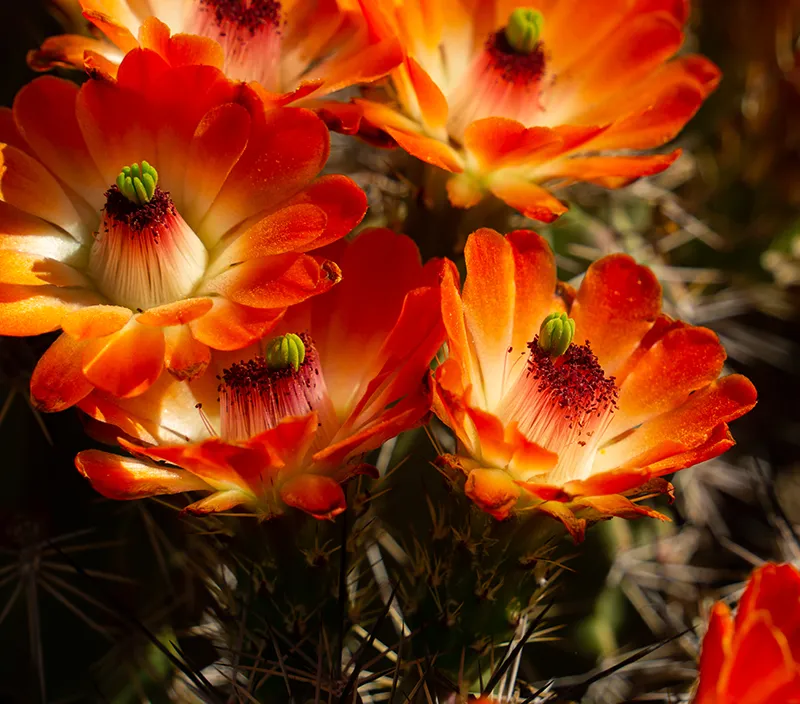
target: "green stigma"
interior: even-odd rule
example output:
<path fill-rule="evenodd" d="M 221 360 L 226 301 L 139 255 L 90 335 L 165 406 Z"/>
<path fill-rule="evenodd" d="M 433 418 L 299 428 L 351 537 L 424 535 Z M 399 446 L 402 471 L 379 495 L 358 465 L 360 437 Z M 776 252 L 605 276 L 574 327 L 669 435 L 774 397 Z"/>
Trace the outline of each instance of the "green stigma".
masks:
<path fill-rule="evenodd" d="M 544 19 L 542 13 L 531 8 L 518 8 L 511 13 L 505 29 L 505 37 L 511 47 L 519 54 L 530 54 L 534 52 L 539 43 L 544 24 Z"/>
<path fill-rule="evenodd" d="M 296 372 L 305 358 L 305 346 L 301 338 L 297 335 L 293 333 L 288 334 L 277 337 L 270 341 L 266 348 L 266 358 L 268 367 L 273 370 L 287 369 L 291 366 Z"/>
<path fill-rule="evenodd" d="M 538 344 L 541 349 L 549 353 L 551 357 L 555 358 L 564 354 L 569 347 L 573 339 L 575 332 L 575 322 L 565 313 L 552 313 L 545 318 L 540 327 Z"/>
<path fill-rule="evenodd" d="M 131 201 L 139 205 L 143 205 L 152 199 L 158 182 L 158 171 L 147 162 L 143 160 L 141 166 L 137 163 L 124 167 L 116 179 L 116 184 L 123 195 Z"/>

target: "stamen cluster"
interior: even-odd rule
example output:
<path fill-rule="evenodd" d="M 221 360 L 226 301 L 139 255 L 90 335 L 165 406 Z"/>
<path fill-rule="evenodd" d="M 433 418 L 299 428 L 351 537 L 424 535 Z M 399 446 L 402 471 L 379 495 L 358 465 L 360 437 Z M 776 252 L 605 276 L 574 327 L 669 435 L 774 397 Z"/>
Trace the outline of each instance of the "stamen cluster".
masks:
<path fill-rule="evenodd" d="M 222 435 L 224 439 L 235 440 L 247 439 L 261 432 L 275 427 L 286 417 L 304 415 L 314 410 L 319 410 L 325 394 L 325 385 L 320 372 L 319 359 L 310 336 L 301 333 L 300 337 L 305 349 L 305 356 L 296 368 L 292 364 L 276 369 L 263 355 L 235 363 L 223 371 L 218 388 L 221 404 Z"/>
<path fill-rule="evenodd" d="M 606 377 L 596 357 L 592 352 L 588 341 L 583 345 L 571 344 L 563 355 L 555 359 L 539 345 L 539 339 L 537 335 L 528 345 L 531 353 L 528 363 L 528 373 L 535 380 L 539 381 L 537 390 L 542 393 L 547 392 L 552 403 L 558 405 L 564 412 L 564 419 L 569 421 L 571 428 L 573 423 L 596 414 L 598 417 L 608 409 L 615 409 L 618 392 L 614 377 Z"/>
<path fill-rule="evenodd" d="M 158 227 L 166 225 L 169 218 L 177 216 L 177 211 L 169 193 L 156 186 L 153 194 L 150 200 L 142 204 L 132 201 L 122 192 L 118 186 L 114 185 L 105 193 L 106 201 L 104 208 L 107 217 L 113 220 L 116 224 L 123 225 L 130 230 L 131 238 L 147 229 L 150 237 L 157 241 L 159 237 Z M 104 231 L 108 231 L 107 223 Z"/>
<path fill-rule="evenodd" d="M 277 0 L 215 0 L 200 0 L 200 4 L 214 14 L 215 19 L 220 26 L 227 22 L 233 24 L 239 29 L 248 31 L 253 37 L 263 25 L 279 26 L 281 14 L 281 3 Z"/>
<path fill-rule="evenodd" d="M 545 73 L 546 59 L 542 42 L 538 43 L 534 50 L 529 53 L 519 53 L 512 47 L 508 40 L 504 29 L 501 29 L 490 35 L 486 42 L 485 48 L 497 73 L 505 82 L 519 86 L 526 86 L 538 82 Z"/>

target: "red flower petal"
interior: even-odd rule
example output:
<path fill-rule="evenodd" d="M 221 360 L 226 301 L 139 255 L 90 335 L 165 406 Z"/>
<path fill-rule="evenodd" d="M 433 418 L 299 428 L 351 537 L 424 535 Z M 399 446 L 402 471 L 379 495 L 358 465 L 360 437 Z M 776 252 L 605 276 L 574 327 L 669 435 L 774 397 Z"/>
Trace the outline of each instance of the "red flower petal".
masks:
<path fill-rule="evenodd" d="M 61 289 L 51 286 L 32 286 L 0 285 L 0 334 L 12 336 L 25 336 L 38 335 L 58 329 L 68 313 L 101 303 L 102 299 L 95 294 L 84 289 Z"/>
<path fill-rule="evenodd" d="M 586 181 L 608 188 L 620 188 L 639 178 L 656 174 L 666 170 L 680 155 L 682 150 L 676 150 L 668 154 L 660 154 L 645 156 L 603 156 L 575 157 L 554 161 L 540 169 L 539 174 L 542 178 L 565 179 L 571 182 Z"/>
<path fill-rule="evenodd" d="M 389 126 L 384 126 L 383 129 L 406 151 L 410 154 L 425 162 L 454 173 L 459 173 L 463 171 L 463 161 L 457 152 L 447 144 L 439 140 L 416 133 L 402 131 Z"/>
<path fill-rule="evenodd" d="M 387 230 L 365 231 L 346 247 L 332 247 L 324 253 L 336 257 L 342 268 L 342 282 L 324 296 L 314 298 L 300 309 L 290 309 L 280 328 L 293 331 L 307 325 L 317 347 L 325 374 L 328 393 L 338 411 L 348 414 L 373 378 L 380 373 L 390 355 L 410 353 L 421 340 L 415 336 L 429 333 L 430 312 L 438 318 L 438 313 L 423 302 L 420 306 L 419 328 L 407 339 L 395 342 L 395 349 L 386 346 L 386 340 L 397 325 L 409 291 L 424 283 L 424 271 L 417 248 L 410 239 Z M 359 349 L 358 356 L 351 353 L 352 349 Z"/>
<path fill-rule="evenodd" d="M 341 274 L 335 264 L 303 254 L 284 254 L 245 261 L 204 284 L 203 291 L 221 294 L 239 304 L 259 308 L 281 308 L 298 303 L 310 297 L 327 291 L 339 281 Z"/>
<path fill-rule="evenodd" d="M 586 61 L 582 61 L 575 79 L 580 85 L 580 101 L 586 103 L 598 102 L 647 76 L 667 59 L 677 52 L 683 42 L 683 35 L 680 24 L 674 18 L 661 13 L 647 13 L 626 22 L 607 36 Z"/>
<path fill-rule="evenodd" d="M 0 144 L 0 200 L 22 210 L 54 223 L 79 239 L 84 235 L 82 219 L 65 193 L 54 177 L 35 159 L 15 147 L 5 144 Z"/>
<path fill-rule="evenodd" d="M 432 129 L 444 127 L 448 117 L 448 105 L 447 100 L 439 87 L 413 57 L 406 56 L 406 65 L 410 81 L 418 102 L 423 122 L 427 128 Z"/>
<path fill-rule="evenodd" d="M 390 439 L 411 428 L 420 424 L 430 410 L 430 395 L 423 389 L 420 387 L 387 410 L 368 416 L 369 420 L 364 424 L 344 425 L 336 437 L 346 436 L 342 439 L 333 442 L 313 456 L 314 462 L 320 466 L 325 466 L 336 472 L 348 474 L 345 463 L 356 456 L 375 449 Z"/>
<path fill-rule="evenodd" d="M 124 53 L 132 50 L 138 47 L 138 43 L 129 28 L 135 28 L 139 22 L 127 3 L 117 0 L 84 0 L 81 5 L 84 17 L 90 21 Z"/>
<path fill-rule="evenodd" d="M 500 469 L 478 468 L 471 471 L 466 479 L 465 493 L 471 499 L 483 510 L 499 520 L 504 520 L 510 515 L 519 498 L 521 490 L 506 471 Z"/>
<path fill-rule="evenodd" d="M 515 303 L 513 329 L 511 345 L 515 351 L 525 350 L 528 342 L 532 341 L 544 318 L 553 311 L 557 278 L 555 257 L 550 247 L 544 239 L 534 232 L 527 230 L 519 230 L 508 233 L 506 239 L 511 243 L 515 267 Z"/>
<path fill-rule="evenodd" d="M 239 490 L 233 489 L 225 491 L 218 491 L 188 506 L 184 510 L 185 512 L 197 515 L 205 515 L 211 513 L 222 512 L 227 511 L 238 506 L 246 503 L 252 499 L 249 495 Z"/>
<path fill-rule="evenodd" d="M 793 661 L 787 640 L 773 624 L 768 612 L 760 611 L 755 613 L 737 628 L 732 645 L 732 654 L 727 678 L 722 678 L 725 695 L 732 701 L 758 704 L 778 701 L 773 698 L 775 690 L 789 683 L 794 679 L 796 666 Z"/>
<path fill-rule="evenodd" d="M 249 447 L 258 448 L 271 457 L 275 457 L 275 462 L 286 466 L 286 472 L 301 471 L 305 457 L 314 440 L 319 428 L 319 419 L 316 412 L 312 412 L 306 415 L 297 417 L 286 417 L 274 428 L 268 430 L 252 438 L 248 443 Z"/>
<path fill-rule="evenodd" d="M 603 517 L 619 517 L 627 519 L 636 519 L 644 516 L 668 522 L 670 519 L 657 511 L 646 506 L 634 503 L 621 495 L 610 495 L 581 497 L 573 503 L 577 506 L 586 507 L 595 511 Z"/>
<path fill-rule="evenodd" d="M 154 128 L 149 113 L 150 108 L 143 104 L 144 97 L 133 90 L 103 79 L 90 79 L 81 87 L 76 103 L 76 116 L 89 151 L 100 172 L 102 182 L 109 185 L 113 184 L 122 166 L 143 160 L 156 164 L 161 176 L 162 165 L 158 158 Z M 154 57 L 156 66 L 161 63 L 161 70 L 154 66 L 151 77 L 155 79 L 167 66 L 154 52 L 146 52 L 147 56 Z"/>
<path fill-rule="evenodd" d="M 754 571 L 739 602 L 736 619 L 736 626 L 740 627 L 754 613 L 762 609 L 771 615 L 773 624 L 786 636 L 795 659 L 800 655 L 800 574 L 791 564 L 777 565 L 768 563 Z"/>
<path fill-rule="evenodd" d="M 343 492 L 339 484 L 329 477 L 310 474 L 298 474 L 282 484 L 280 491 L 281 499 L 289 506 L 300 509 L 318 519 L 332 519 L 346 510 L 346 500 Z"/>
<path fill-rule="evenodd" d="M 84 57 L 86 50 L 101 54 L 115 49 L 106 41 L 75 34 L 64 34 L 48 37 L 38 49 L 30 50 L 26 57 L 27 65 L 34 71 L 41 72 L 51 70 L 55 68 L 65 68 L 82 70 L 84 66 Z"/>
<path fill-rule="evenodd" d="M 41 357 L 32 375 L 30 385 L 32 402 L 39 409 L 46 412 L 60 411 L 70 407 L 92 392 L 92 384 L 83 376 L 81 361 L 87 342 L 75 340 L 66 334 L 62 334 Z"/>
<path fill-rule="evenodd" d="M 190 329 L 187 325 L 181 325 L 164 329 L 165 345 L 165 363 L 168 370 L 176 379 L 183 381 L 194 379 L 204 372 L 211 360 L 211 354 L 208 346 L 196 340 L 193 336 Z"/>
<path fill-rule="evenodd" d="M 169 27 L 155 17 L 151 16 L 146 18 L 139 30 L 139 42 L 142 47 L 156 52 L 172 66 L 201 64 L 223 69 L 224 53 L 219 43 L 207 37 L 185 34 L 177 34 L 171 37 Z"/>
<path fill-rule="evenodd" d="M 124 327 L 132 317 L 130 309 L 118 306 L 106 305 L 97 305 L 81 309 L 68 314 L 62 322 L 62 327 L 65 333 L 77 340 L 83 340 L 105 336 L 116 332 Z"/>
<path fill-rule="evenodd" d="M 310 203 L 322 209 L 328 217 L 324 232 L 318 239 L 306 245 L 300 252 L 318 248 L 340 239 L 349 233 L 362 221 L 367 209 L 367 195 L 349 178 L 336 174 L 329 174 L 319 178 L 306 188 L 290 202 L 295 203 Z"/>
<path fill-rule="evenodd" d="M 581 543 L 584 538 L 586 526 L 586 520 L 582 518 L 578 518 L 570 508 L 566 504 L 555 501 L 549 501 L 537 505 L 536 509 L 554 518 L 563 524 L 576 544 Z"/>
<path fill-rule="evenodd" d="M 515 299 L 515 267 L 514 254 L 510 243 L 494 230 L 482 229 L 475 232 L 468 238 L 464 253 L 468 272 L 462 294 L 465 321 L 481 370 L 481 376 L 471 380 L 476 386 L 475 391 L 484 397 L 487 409 L 496 407 L 503 395 L 508 352 L 513 334 Z M 513 350 L 516 355 L 524 354 L 524 350 Z M 482 388 L 476 387 L 482 377 Z"/>
<path fill-rule="evenodd" d="M 264 309 L 247 307 L 216 296 L 213 300 L 213 308 L 205 315 L 190 324 L 194 338 L 215 350 L 239 350 L 262 338 L 277 325 L 284 313 L 284 309 Z"/>
<path fill-rule="evenodd" d="M 207 374 L 189 383 L 177 381 L 171 374 L 163 374 L 145 393 L 133 398 L 119 399 L 97 389 L 77 404 L 79 409 L 99 422 L 116 426 L 131 439 L 150 444 L 166 444 L 206 439 L 209 435 L 209 431 L 204 421 L 204 417 L 213 424 L 218 418 L 218 382 L 213 375 Z M 203 411 L 190 412 L 200 403 Z"/>
<path fill-rule="evenodd" d="M 751 382 L 741 375 L 731 375 L 718 380 L 702 390 L 691 395 L 683 405 L 649 421 L 614 444 L 600 450 L 595 464 L 599 472 L 618 467 L 626 468 L 640 468 L 699 447 L 711 439 L 717 430 L 726 435 L 727 429 L 721 426 L 749 411 L 756 404 L 756 392 Z M 659 473 L 671 472 L 672 463 L 666 463 Z"/>
<path fill-rule="evenodd" d="M 137 315 L 136 319 L 139 324 L 152 327 L 161 327 L 187 324 L 200 318 L 212 309 L 214 302 L 211 298 L 198 297 L 181 300 L 155 307 Z"/>
<path fill-rule="evenodd" d="M 526 181 L 521 178 L 504 176 L 492 179 L 490 189 L 493 194 L 524 215 L 538 221 L 548 223 L 552 222 L 567 211 L 567 207 L 559 200 L 543 188 L 531 182 Z"/>
<path fill-rule="evenodd" d="M 88 201 L 94 208 L 99 209 L 104 203 L 103 193 L 109 184 L 104 182 L 91 157 L 76 117 L 75 112 L 78 88 L 73 82 L 49 76 L 36 79 L 22 88 L 15 98 L 13 110 L 15 119 L 25 139 L 41 161 L 55 174 Z"/>
<path fill-rule="evenodd" d="M 250 132 L 251 118 L 245 107 L 234 103 L 227 103 L 214 107 L 206 113 L 194 131 L 186 157 L 186 172 L 183 186 L 184 200 L 182 207 L 183 215 L 188 222 L 198 224 L 208 211 L 224 184 L 229 174 L 246 148 Z M 205 232 L 204 242 L 209 247 L 214 246 L 225 231 Z"/>
<path fill-rule="evenodd" d="M 5 284 L 35 287 L 49 285 L 60 287 L 76 287 L 89 288 L 93 285 L 82 273 L 70 266 L 50 257 L 10 250 L 0 250 L 0 284 Z"/>
<path fill-rule="evenodd" d="M 125 328 L 107 337 L 88 341 L 83 354 L 83 373 L 92 384 L 118 397 L 134 396 L 143 392 L 157 380 L 164 366 L 165 344 L 164 335 L 161 329 L 144 326 L 132 321 Z"/>
<path fill-rule="evenodd" d="M 472 122 L 465 130 L 464 139 L 464 146 L 467 152 L 476 159 L 481 171 L 491 171 L 524 163 L 529 164 L 536 163 L 538 154 L 558 152 L 563 143 L 563 139 L 557 131 L 547 127 L 535 127 L 527 128 L 518 121 L 501 117 L 490 117 Z"/>
<path fill-rule="evenodd" d="M 726 660 L 729 656 L 733 634 L 733 620 L 729 609 L 723 602 L 717 602 L 712 610 L 706 634 L 703 640 L 699 666 L 700 677 L 697 691 L 695 697 L 695 704 L 720 704 L 717 695 L 718 685 L 721 681 Z"/>
<path fill-rule="evenodd" d="M 630 256 L 615 253 L 592 264 L 587 271 L 570 313 L 576 324 L 575 341 L 582 344 L 587 339 L 607 375 L 612 375 L 621 365 L 653 324 L 660 311 L 661 303 L 661 288 L 652 272 L 648 269 L 638 265 Z"/>
<path fill-rule="evenodd" d="M 78 471 L 92 483 L 93 488 L 105 497 L 118 500 L 125 500 L 197 490 L 209 490 L 209 485 L 189 472 L 184 470 L 155 464 L 136 459 L 124 457 L 96 450 L 88 450 L 78 454 L 75 461 Z"/>
<path fill-rule="evenodd" d="M 311 203 L 286 206 L 268 215 L 252 225 L 234 239 L 214 261 L 211 266 L 216 272 L 223 266 L 229 266 L 252 259 L 293 252 L 303 252 L 314 248 L 313 243 L 320 238 L 325 231 L 327 223 L 327 216 L 324 210 Z"/>
<path fill-rule="evenodd" d="M 627 377 L 621 387 L 618 400 L 618 409 L 615 413 L 608 433 L 609 437 L 633 427 L 649 419 L 678 406 L 688 398 L 689 394 L 702 388 L 717 379 L 722 370 L 726 354 L 716 334 L 706 328 L 684 327 L 669 331 L 647 351 Z"/>
<path fill-rule="evenodd" d="M 319 173 L 326 161 L 329 153 L 329 134 L 323 122 L 311 111 L 294 108 L 281 108 L 264 114 L 263 121 L 253 123 L 247 148 L 229 175 L 199 230 L 200 236 L 212 236 L 216 233 L 224 233 L 236 224 L 293 196 Z"/>

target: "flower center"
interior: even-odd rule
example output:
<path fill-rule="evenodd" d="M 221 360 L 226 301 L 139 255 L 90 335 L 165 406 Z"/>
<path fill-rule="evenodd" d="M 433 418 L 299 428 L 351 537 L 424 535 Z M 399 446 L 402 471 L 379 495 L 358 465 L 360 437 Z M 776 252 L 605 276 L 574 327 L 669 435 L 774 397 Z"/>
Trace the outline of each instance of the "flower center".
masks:
<path fill-rule="evenodd" d="M 272 340 L 267 346 L 267 356 L 259 356 L 243 362 L 235 363 L 223 371 L 219 387 L 222 439 L 230 441 L 245 441 L 262 432 L 276 427 L 285 417 L 305 415 L 312 411 L 318 411 L 321 425 L 328 414 L 330 404 L 316 349 L 310 336 L 289 334 Z"/>
<path fill-rule="evenodd" d="M 212 15 L 220 30 L 227 29 L 233 29 L 238 32 L 247 33 L 252 37 L 267 24 L 276 27 L 280 24 L 281 3 L 277 0 L 200 0 L 200 6 Z"/>
<path fill-rule="evenodd" d="M 554 357 L 549 349 L 542 348 L 538 334 L 529 345 L 530 353 L 527 372 L 523 372 L 502 400 L 498 414 L 504 423 L 516 422 L 519 430 L 525 437 L 559 456 L 557 466 L 547 474 L 546 481 L 555 483 L 584 478 L 590 473 L 594 456 L 615 409 L 618 390 L 613 377 L 606 377 L 588 342 L 583 345 L 570 344 L 560 356 Z M 533 477 L 523 476 L 527 481 Z"/>
<path fill-rule="evenodd" d="M 521 87 L 526 87 L 537 84 L 544 74 L 546 66 L 545 56 L 542 41 L 537 41 L 533 49 L 528 52 L 519 52 L 509 43 L 507 28 L 491 34 L 487 40 L 485 47 L 496 76 L 506 83 Z"/>
<path fill-rule="evenodd" d="M 269 90 L 278 90 L 280 81 L 279 61 L 280 49 L 281 3 L 277 0 L 198 0 L 185 31 L 215 39 L 223 48 L 225 59 L 225 73 L 234 80 L 259 81 Z"/>
<path fill-rule="evenodd" d="M 101 224 L 90 253 L 89 273 L 99 289 L 112 303 L 136 310 L 143 310 L 179 300 L 191 293 L 204 275 L 208 258 L 206 247 L 179 214 L 169 194 L 157 185 L 157 173 L 146 161 L 123 169 L 115 184 L 106 193 L 106 203 L 103 209 Z"/>
<path fill-rule="evenodd" d="M 158 182 L 158 172 L 146 161 L 142 161 L 141 167 L 137 162 L 130 166 L 124 166 L 117 178 L 116 183 L 119 190 L 128 200 L 137 205 L 144 205 L 153 199 Z"/>
<path fill-rule="evenodd" d="M 468 125 L 473 121 L 492 116 L 509 118 L 530 126 L 536 122 L 542 111 L 541 96 L 547 67 L 544 44 L 540 38 L 544 25 L 542 14 L 530 8 L 519 8 L 510 14 L 506 26 L 489 35 L 482 50 L 477 53 L 470 66 L 447 97 L 450 107 L 447 131 L 453 139 L 460 142 Z"/>

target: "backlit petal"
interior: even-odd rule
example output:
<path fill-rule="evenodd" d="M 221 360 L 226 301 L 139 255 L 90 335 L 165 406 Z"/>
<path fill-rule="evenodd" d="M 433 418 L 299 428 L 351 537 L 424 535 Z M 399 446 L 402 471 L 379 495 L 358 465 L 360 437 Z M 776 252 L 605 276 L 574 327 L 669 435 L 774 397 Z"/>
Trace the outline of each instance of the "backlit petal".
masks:
<path fill-rule="evenodd" d="M 195 339 L 188 325 L 181 325 L 168 328 L 164 330 L 165 346 L 165 363 L 168 370 L 175 378 L 182 381 L 194 379 L 205 371 L 211 359 L 210 347 Z"/>
<path fill-rule="evenodd" d="M 92 483 L 93 488 L 105 497 L 118 500 L 125 500 L 197 490 L 206 490 L 210 488 L 204 481 L 187 471 L 173 467 L 168 467 L 132 458 L 128 458 L 97 450 L 88 450 L 78 454 L 75 461 L 78 471 Z"/>
<path fill-rule="evenodd" d="M 717 602 L 712 610 L 706 634 L 703 640 L 699 663 L 700 679 L 695 698 L 695 704 L 718 704 L 717 691 L 721 678 L 725 661 L 730 655 L 731 643 L 733 632 L 733 621 L 729 608 L 723 602 Z"/>
<path fill-rule="evenodd" d="M 187 324 L 200 318 L 210 311 L 215 302 L 210 298 L 193 297 L 151 308 L 137 316 L 137 322 L 142 325 L 157 327 L 180 325 Z"/>
<path fill-rule="evenodd" d="M 0 200 L 5 202 L 21 210 L 56 224 L 80 240 L 84 235 L 84 225 L 74 206 L 56 180 L 40 163 L 17 148 L 6 144 L 0 144 Z"/>
<path fill-rule="evenodd" d="M 288 505 L 306 512 L 318 519 L 332 519 L 344 511 L 346 507 L 346 501 L 343 491 L 337 482 L 325 476 L 309 474 L 298 474 L 282 484 L 280 490 L 281 499 Z"/>
<path fill-rule="evenodd" d="M 82 356 L 88 342 L 76 340 L 63 333 L 50 347 L 40 359 L 32 375 L 30 385 L 32 402 L 36 408 L 46 412 L 56 412 L 71 407 L 91 392 L 93 386 L 84 376 L 82 370 Z"/>
<path fill-rule="evenodd" d="M 493 194 L 524 215 L 538 221 L 548 223 L 552 222 L 567 211 L 567 207 L 557 198 L 541 187 L 520 177 L 503 176 L 491 179 L 490 189 Z"/>
<path fill-rule="evenodd" d="M 240 222 L 294 195 L 320 172 L 329 155 L 329 135 L 323 122 L 310 111 L 293 108 L 286 108 L 266 113 L 262 122 L 252 125 L 247 148 L 229 175 L 198 231 L 201 237 L 213 237 L 215 233 L 223 233 Z"/>
<path fill-rule="evenodd" d="M 227 511 L 250 501 L 251 497 L 246 493 L 237 489 L 232 489 L 225 491 L 218 491 L 186 507 L 184 511 L 196 515 L 205 515 L 210 513 L 214 513 Z"/>
<path fill-rule="evenodd" d="M 425 162 L 454 173 L 460 173 L 463 169 L 463 160 L 455 150 L 447 144 L 437 139 L 425 136 L 421 134 L 402 131 L 388 126 L 383 129 L 407 152 Z"/>
<path fill-rule="evenodd" d="M 65 333 L 77 340 L 83 340 L 105 336 L 116 332 L 124 327 L 132 317 L 132 313 L 128 308 L 108 305 L 96 305 L 69 313 L 62 322 L 62 327 Z"/>
<path fill-rule="evenodd" d="M 216 297 L 213 300 L 213 308 L 206 314 L 190 324 L 194 337 L 213 349 L 220 350 L 235 350 L 243 348 L 260 339 L 275 327 L 284 313 L 284 309 L 269 309 L 253 308 L 238 304 L 224 298 Z"/>
<path fill-rule="evenodd" d="M 609 430 L 609 437 L 641 423 L 652 417 L 676 407 L 685 401 L 691 393 L 709 384 L 720 375 L 726 355 L 717 335 L 706 328 L 684 327 L 667 332 L 639 361 L 622 384 L 618 400 L 618 407 Z"/>
<path fill-rule="evenodd" d="M 229 174 L 247 146 L 251 122 L 249 112 L 242 106 L 231 102 L 213 108 L 202 118 L 193 135 L 186 158 L 186 170 L 184 187 L 184 217 L 193 223 L 200 223 L 224 184 Z M 205 244 L 210 248 L 225 232 L 206 232 Z"/>
<path fill-rule="evenodd" d="M 620 467 L 642 467 L 702 445 L 711 437 L 715 429 L 749 411 L 756 404 L 756 392 L 751 382 L 741 375 L 730 375 L 691 395 L 684 404 L 647 422 L 622 439 L 599 451 L 596 466 L 598 471 Z"/>
<path fill-rule="evenodd" d="M 483 510 L 499 520 L 503 520 L 508 517 L 516 504 L 521 492 L 520 488 L 503 469 L 478 468 L 471 471 L 466 479 L 465 493 L 470 498 Z"/>
<path fill-rule="evenodd" d="M 328 174 L 319 178 L 292 199 L 291 204 L 308 203 L 317 206 L 325 212 L 327 220 L 323 234 L 317 239 L 305 245 L 300 251 L 306 251 L 320 247 L 340 239 L 351 232 L 361 221 L 366 213 L 367 205 L 366 193 L 350 179 L 338 174 Z"/>
<path fill-rule="evenodd" d="M 99 296 L 85 289 L 58 288 L 53 286 L 34 286 L 0 285 L 0 334 L 15 336 L 25 336 L 38 335 L 58 329 L 66 315 L 74 311 L 103 302 Z"/>
<path fill-rule="evenodd" d="M 104 204 L 103 194 L 109 184 L 104 182 L 90 154 L 76 117 L 75 107 L 79 89 L 73 82 L 49 76 L 36 79 L 21 89 L 14 101 L 14 117 L 25 139 L 44 165 L 87 200 L 96 210 Z"/>
<path fill-rule="evenodd" d="M 161 329 L 140 325 L 133 319 L 125 328 L 109 336 L 89 341 L 83 353 L 83 372 L 87 379 L 94 385 L 118 397 L 133 396 L 142 393 L 158 378 L 164 366 L 165 344 L 164 335 Z"/>
<path fill-rule="evenodd" d="M 248 260 L 203 284 L 203 292 L 211 292 L 223 295 L 241 305 L 270 309 L 286 307 L 328 290 L 339 281 L 341 274 L 335 264 L 303 254 L 284 254 Z"/>
<path fill-rule="evenodd" d="M 652 272 L 648 269 L 638 265 L 630 256 L 619 254 L 608 256 L 592 264 L 586 273 L 570 313 L 576 324 L 575 341 L 581 344 L 587 340 L 607 375 L 612 375 L 621 365 L 653 324 L 660 311 L 661 303 L 661 288 Z"/>

